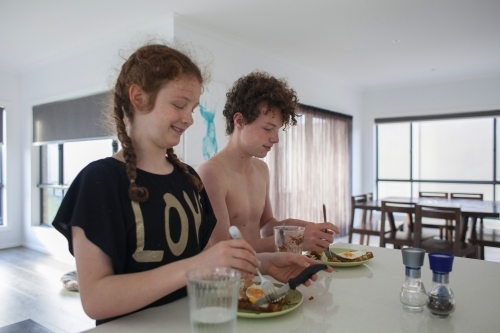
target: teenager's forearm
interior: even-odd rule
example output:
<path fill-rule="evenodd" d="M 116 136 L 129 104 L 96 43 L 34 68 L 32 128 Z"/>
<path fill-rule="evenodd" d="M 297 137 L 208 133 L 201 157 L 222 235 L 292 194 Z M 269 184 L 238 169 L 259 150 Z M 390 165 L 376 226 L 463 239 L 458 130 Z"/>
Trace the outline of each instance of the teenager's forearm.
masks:
<path fill-rule="evenodd" d="M 167 295 L 185 286 L 186 282 L 185 274 L 188 270 L 192 269 L 190 259 L 175 262 L 153 270 L 137 273 L 106 276 L 90 286 L 86 288 L 80 288 L 80 294 L 85 312 L 93 319 L 105 319 L 121 315 L 127 314 L 142 308 Z"/>
<path fill-rule="evenodd" d="M 275 252 L 274 237 L 275 236 L 271 236 L 267 237 L 264 237 L 259 239 L 255 239 L 247 240 L 247 241 L 253 248 L 257 253 L 268 252 Z"/>

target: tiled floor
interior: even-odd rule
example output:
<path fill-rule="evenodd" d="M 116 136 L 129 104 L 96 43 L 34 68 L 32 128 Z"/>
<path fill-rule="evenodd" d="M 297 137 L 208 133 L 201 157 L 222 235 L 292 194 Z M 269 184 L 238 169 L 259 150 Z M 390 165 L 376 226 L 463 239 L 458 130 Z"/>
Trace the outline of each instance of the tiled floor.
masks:
<path fill-rule="evenodd" d="M 62 275 L 75 269 L 75 267 L 56 260 L 49 255 L 25 248 L 20 247 L 0 250 L 0 328 L 19 322 L 30 319 L 42 325 L 55 333 L 72 332 L 81 332 L 96 326 L 95 322 L 86 315 L 83 311 L 78 293 L 64 290 L 60 281 Z M 500 248 L 486 248 L 485 254 L 486 260 L 500 262 Z M 371 235 L 369 243 L 370 246 L 379 246 L 379 238 Z M 336 237 L 335 242 L 347 242 L 347 237 Z M 359 235 L 354 235 L 353 243 L 359 244 Z"/>

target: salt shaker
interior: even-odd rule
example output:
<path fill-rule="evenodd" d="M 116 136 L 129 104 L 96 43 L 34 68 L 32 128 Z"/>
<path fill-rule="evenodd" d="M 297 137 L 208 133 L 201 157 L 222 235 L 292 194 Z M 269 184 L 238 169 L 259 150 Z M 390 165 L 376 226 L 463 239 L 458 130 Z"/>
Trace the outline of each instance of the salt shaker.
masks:
<path fill-rule="evenodd" d="M 422 311 L 427 301 L 427 295 L 422 281 L 421 280 L 421 268 L 423 265 L 425 254 L 425 250 L 420 248 L 405 248 L 401 250 L 404 264 L 406 267 L 405 271 L 406 275 L 405 281 L 401 289 L 400 300 L 403 304 L 404 309 L 411 311 Z"/>
<path fill-rule="evenodd" d="M 443 318 L 448 317 L 455 309 L 454 295 L 449 285 L 449 274 L 452 270 L 454 256 L 452 254 L 440 252 L 433 252 L 429 254 L 430 267 L 433 272 L 433 284 L 431 289 L 428 294 L 427 307 L 432 315 Z"/>

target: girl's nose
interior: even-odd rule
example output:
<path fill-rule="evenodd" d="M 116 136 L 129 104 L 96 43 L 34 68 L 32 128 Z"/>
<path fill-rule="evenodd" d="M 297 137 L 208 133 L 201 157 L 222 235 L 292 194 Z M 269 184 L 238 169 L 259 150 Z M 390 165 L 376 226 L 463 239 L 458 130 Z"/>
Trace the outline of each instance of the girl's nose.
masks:
<path fill-rule="evenodd" d="M 188 111 L 183 113 L 182 122 L 188 124 L 190 126 L 194 123 L 193 112 Z"/>

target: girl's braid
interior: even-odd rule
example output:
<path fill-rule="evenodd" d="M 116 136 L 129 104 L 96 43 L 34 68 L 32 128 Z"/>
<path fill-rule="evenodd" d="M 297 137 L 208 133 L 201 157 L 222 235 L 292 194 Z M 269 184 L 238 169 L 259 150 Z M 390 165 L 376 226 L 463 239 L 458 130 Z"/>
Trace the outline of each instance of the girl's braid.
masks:
<path fill-rule="evenodd" d="M 193 185 L 197 191 L 198 192 L 200 192 L 203 188 L 203 184 L 201 180 L 189 172 L 189 171 L 185 164 L 180 161 L 175 153 L 173 148 L 169 148 L 168 150 L 167 148 L 167 157 L 168 161 L 174 165 L 178 166 L 187 176 L 189 180 Z"/>
<path fill-rule="evenodd" d="M 128 136 L 125 123 L 123 120 L 125 112 L 132 117 L 133 111 L 130 110 L 131 106 L 128 98 L 123 98 L 127 93 L 124 88 L 123 80 L 121 76 L 120 76 L 115 87 L 114 98 L 114 117 L 117 129 L 117 135 L 122 145 L 124 160 L 125 158 L 126 172 L 127 176 L 130 181 L 129 190 L 129 197 L 136 202 L 145 202 L 148 198 L 149 194 L 146 188 L 138 186 L 135 181 L 137 176 L 136 167 L 137 160 L 131 138 Z M 122 68 L 122 72 L 126 72 L 125 68 Z"/>

